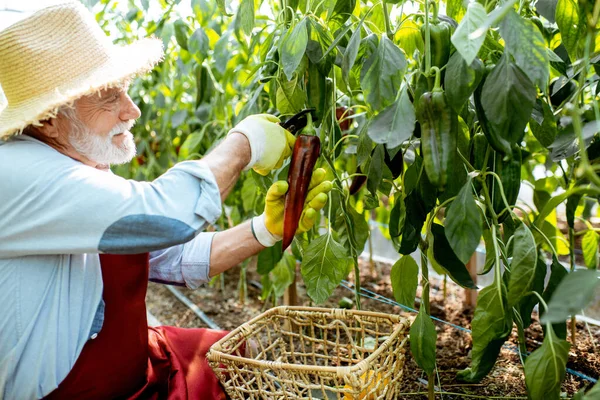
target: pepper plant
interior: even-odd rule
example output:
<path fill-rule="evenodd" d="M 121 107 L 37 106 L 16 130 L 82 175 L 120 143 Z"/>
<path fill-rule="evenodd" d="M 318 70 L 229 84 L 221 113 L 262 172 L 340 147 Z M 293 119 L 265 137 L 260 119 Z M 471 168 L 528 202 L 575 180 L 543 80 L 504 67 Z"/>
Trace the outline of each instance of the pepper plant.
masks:
<path fill-rule="evenodd" d="M 419 312 L 411 328 L 411 351 L 418 365 L 429 375 L 429 398 L 433 398 L 436 332 L 430 316 L 428 268 L 419 268 L 412 254 L 416 252 L 421 266 L 432 265 L 462 287 L 477 288 L 466 266 L 481 241 L 485 244 L 486 261 L 479 273 L 493 272 L 493 283 L 480 290 L 472 324 L 472 365 L 457 376 L 466 382 L 478 382 L 489 373 L 514 326 L 518 331 L 527 387 L 531 399 L 558 399 L 569 352 L 566 320 L 587 305 L 598 282 L 598 230 L 586 219 L 600 194 L 599 82 L 600 54 L 599 18 L 600 3 L 587 0 L 490 1 L 426 0 L 420 2 L 344 0 L 253 0 L 225 1 L 192 0 L 189 13 L 176 1 L 129 0 L 126 12 L 115 1 L 101 0 L 97 6 L 99 21 L 115 20 L 122 42 L 143 34 L 163 38 L 167 58 L 151 75 L 134 81 L 131 92 L 143 113 L 142 121 L 134 128 L 141 152 L 136 162 L 117 171 L 124 176 L 151 179 L 178 161 L 201 157 L 237 122 L 251 113 L 267 112 L 286 118 L 306 108 L 315 108 L 322 151 L 317 164 L 327 169 L 335 188 L 316 228 L 294 238 L 290 252 L 274 246 L 259 254 L 258 271 L 263 277 L 264 297 L 277 296 L 294 280 L 296 259 L 301 262 L 300 272 L 311 300 L 324 303 L 343 279 L 351 275 L 356 287 L 355 304 L 360 307 L 358 258 L 369 236 L 369 219 L 377 219 L 400 255 L 390 274 L 396 300 L 412 307 L 420 275 L 423 291 Z M 287 179 L 288 165 L 268 176 L 246 172 L 225 203 L 221 230 L 263 211 L 263 195 L 274 180 Z M 545 334 L 542 346 L 527 356 L 524 331 L 532 322 L 532 312 L 538 305 Z M 523 185 L 533 190 L 533 204 L 516 203 Z M 566 207 L 567 236 L 563 235 L 557 211 Z M 575 268 L 579 237 L 585 268 Z M 571 341 L 575 341 L 574 318 L 571 323 Z M 152 6 L 160 11 L 150 18 Z M 568 271 L 559 260 L 567 259 Z"/>

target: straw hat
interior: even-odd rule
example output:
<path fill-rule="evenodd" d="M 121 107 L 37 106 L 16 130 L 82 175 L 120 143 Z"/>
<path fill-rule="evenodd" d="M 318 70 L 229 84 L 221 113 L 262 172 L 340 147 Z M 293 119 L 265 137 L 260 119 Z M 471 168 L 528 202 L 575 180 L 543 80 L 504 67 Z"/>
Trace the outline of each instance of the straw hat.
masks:
<path fill-rule="evenodd" d="M 127 79 L 150 70 L 163 57 L 162 42 L 154 38 L 146 38 L 126 46 L 114 45 L 97 23 L 93 15 L 80 3 L 72 2 L 46 8 L 0 32 L 0 83 L 8 101 L 7 107 L 0 111 L 0 139 L 19 133 L 29 125 L 40 125 L 40 121 L 54 117 L 61 106 L 71 103 L 78 98 L 104 89 L 121 85 Z"/>

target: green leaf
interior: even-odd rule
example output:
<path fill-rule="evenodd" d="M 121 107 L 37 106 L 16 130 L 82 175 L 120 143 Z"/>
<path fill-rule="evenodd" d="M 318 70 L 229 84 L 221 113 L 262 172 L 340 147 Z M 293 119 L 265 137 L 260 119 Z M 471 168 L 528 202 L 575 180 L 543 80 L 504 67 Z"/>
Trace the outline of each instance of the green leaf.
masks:
<path fill-rule="evenodd" d="M 188 51 L 188 26 L 182 19 L 175 21 L 174 26 L 176 40 L 179 46 Z"/>
<path fill-rule="evenodd" d="M 483 26 L 487 18 L 487 14 L 484 6 L 477 2 L 471 2 L 468 6 L 466 14 L 458 26 L 451 38 L 452 43 L 468 65 L 470 65 L 477 55 L 485 39 L 485 34 L 480 35 L 478 38 L 470 39 L 469 36 L 479 28 Z"/>
<path fill-rule="evenodd" d="M 567 270 L 564 267 L 554 256 L 553 258 L 551 268 L 551 273 L 546 288 L 541 296 L 547 304 L 550 300 L 557 287 L 568 274 Z M 565 320 L 553 324 L 552 326 L 558 337 L 566 340 L 567 334 L 567 328 Z M 540 308 L 540 317 L 542 319 L 545 311 L 544 308 Z"/>
<path fill-rule="evenodd" d="M 572 196 L 567 199 L 566 208 L 566 216 L 567 222 L 570 228 L 574 228 L 574 226 L 575 214 L 580 201 L 582 197 L 581 195 L 574 195 L 576 196 Z"/>
<path fill-rule="evenodd" d="M 463 287 L 473 289 L 477 289 L 477 288 L 463 262 L 458 258 L 452 249 L 446 237 L 444 227 L 433 222 L 431 229 L 433 236 L 433 252 L 435 261 L 446 271 L 453 281 Z"/>
<path fill-rule="evenodd" d="M 328 19 L 331 20 L 336 21 L 339 25 L 343 25 L 350 17 L 356 5 L 356 0 L 337 0 L 333 9 L 332 10 Z"/>
<path fill-rule="evenodd" d="M 255 22 L 255 17 L 254 0 L 241 0 L 235 22 L 236 30 L 240 29 L 247 35 L 251 35 Z"/>
<path fill-rule="evenodd" d="M 276 265 L 271 272 L 271 278 L 272 286 L 276 296 L 279 297 L 283 296 L 285 291 L 294 281 L 296 270 L 296 262 L 295 257 L 291 254 L 286 254 Z"/>
<path fill-rule="evenodd" d="M 361 34 L 362 20 L 353 33 L 349 41 L 343 56 L 342 61 L 342 75 L 345 82 L 349 82 L 349 74 L 356 60 L 359 50 L 361 38 Z"/>
<path fill-rule="evenodd" d="M 474 317 L 472 321 L 472 337 L 473 341 L 472 360 L 470 367 L 458 373 L 457 378 L 464 381 L 476 383 L 482 380 L 492 369 L 502 346 L 510 334 L 512 329 L 512 316 L 508 309 L 505 310 L 506 300 L 506 288 L 502 282 L 496 282 L 486 287 L 479 292 Z M 500 284 L 501 292 L 497 291 Z"/>
<path fill-rule="evenodd" d="M 398 249 L 400 245 L 400 241 L 399 239 L 402 234 L 406 218 L 406 214 L 405 197 L 399 194 L 401 193 L 396 193 L 394 196 L 394 204 L 390 213 L 389 228 L 389 233 L 391 237 L 393 243 L 396 247 Z"/>
<path fill-rule="evenodd" d="M 536 25 L 532 22 L 518 15 L 515 11 L 511 9 L 500 24 L 500 32 L 505 41 L 507 50 L 515 59 L 516 64 L 526 73 L 530 80 L 544 90 L 548 84 L 549 74 L 549 59 L 544 38 Z"/>
<path fill-rule="evenodd" d="M 207 57 L 209 49 L 209 39 L 202 27 L 200 27 L 193 33 L 188 42 L 189 50 L 192 54 L 199 54 L 202 59 Z"/>
<path fill-rule="evenodd" d="M 525 380 L 530 399 L 535 400 L 558 399 L 561 393 L 561 385 L 566 373 L 566 365 L 569 354 L 570 343 L 557 337 L 553 334 L 552 327 L 549 327 L 548 333 L 544 338 L 542 345 L 528 356 L 524 364 Z"/>
<path fill-rule="evenodd" d="M 585 394 L 583 400 L 596 400 L 600 398 L 600 383 L 596 383 L 589 392 Z"/>
<path fill-rule="evenodd" d="M 383 145 L 377 145 L 372 155 L 369 163 L 369 167 L 367 171 L 367 187 L 370 192 L 375 196 L 378 188 L 382 181 L 385 150 Z"/>
<path fill-rule="evenodd" d="M 188 116 L 188 111 L 186 110 L 180 110 L 176 112 L 171 116 L 171 124 L 172 128 L 176 128 L 183 124 Z"/>
<path fill-rule="evenodd" d="M 405 19 L 394 35 L 394 41 L 404 50 L 408 57 L 414 58 L 415 54 L 415 50 L 419 50 L 419 53 L 422 54 L 424 49 L 424 41 L 418 25 L 413 21 L 409 19 Z"/>
<path fill-rule="evenodd" d="M 230 35 L 231 35 L 230 31 L 225 31 L 216 43 L 214 48 L 213 55 L 215 68 L 221 73 L 225 73 L 227 67 L 227 63 L 231 56 L 228 46 L 229 46 Z"/>
<path fill-rule="evenodd" d="M 455 199 L 447 209 L 445 221 L 445 235 L 450 246 L 459 260 L 464 264 L 468 262 L 476 249 L 481 239 L 482 233 L 482 222 L 479 208 L 475 202 L 472 194 L 471 179 L 468 179 L 466 183 L 462 188 Z"/>
<path fill-rule="evenodd" d="M 282 114 L 294 114 L 303 109 L 306 101 L 306 94 L 297 83 L 297 79 L 290 80 L 292 81 L 284 82 L 278 81 L 279 84 L 276 93 L 276 99 L 277 107 Z"/>
<path fill-rule="evenodd" d="M 529 296 L 523 297 L 517 306 L 523 322 L 524 328 L 527 328 L 531 323 L 531 314 L 539 300 L 537 296 L 530 294 Z M 544 260 L 540 256 L 538 258 L 535 269 L 533 281 L 531 287 L 531 291 L 537 292 L 539 294 L 543 293 L 546 274 L 547 270 L 547 266 Z"/>
<path fill-rule="evenodd" d="M 416 292 L 418 284 L 418 278 L 419 268 L 414 259 L 409 255 L 404 255 L 392 266 L 391 273 L 391 282 L 395 299 L 399 303 L 409 307 L 413 307 L 415 300 Z"/>
<path fill-rule="evenodd" d="M 422 306 L 410 329 L 410 346 L 412 355 L 417 363 L 428 375 L 432 375 L 435 368 L 436 346 L 437 334 L 435 328 L 435 326 L 425 311 Z"/>
<path fill-rule="evenodd" d="M 402 228 L 402 238 L 400 247 L 398 250 L 400 254 L 408 255 L 416 250 L 421 239 L 421 231 L 424 223 L 427 217 L 427 213 L 423 207 L 423 202 L 417 190 L 413 190 L 405 199 L 406 219 L 403 227 Z"/>
<path fill-rule="evenodd" d="M 248 177 L 244 180 L 241 191 L 242 203 L 243 208 L 247 215 L 252 215 L 251 212 L 253 211 L 256 198 L 259 194 L 258 193 L 258 187 L 255 183 L 254 180 Z"/>
<path fill-rule="evenodd" d="M 583 35 L 585 32 L 585 17 L 581 16 L 580 13 L 578 2 L 574 0 L 558 0 L 556 8 L 555 17 L 561 36 L 562 43 L 565 47 L 572 61 L 578 59 L 578 52 L 579 42 L 584 40 Z"/>
<path fill-rule="evenodd" d="M 445 91 L 447 100 L 451 107 L 459 114 L 466 102 L 475 90 L 481 81 L 483 76 L 483 65 L 481 61 L 475 58 L 469 66 L 459 53 L 455 52 L 450 58 L 447 66 L 445 78 Z"/>
<path fill-rule="evenodd" d="M 352 226 L 354 233 L 354 238 L 356 245 L 356 250 L 360 252 L 365 246 L 365 244 L 368 239 L 370 232 L 369 226 L 363 215 L 358 213 L 351 205 L 347 204 L 346 207 Z M 333 195 L 330 201 L 336 201 L 331 206 L 338 210 L 338 213 L 335 219 L 334 228 L 337 234 L 338 241 L 348 249 L 348 252 L 351 252 L 351 243 L 349 239 L 349 230 L 346 219 L 346 215 L 342 211 L 340 203 L 338 202 L 345 201 L 338 197 L 334 200 Z"/>
<path fill-rule="evenodd" d="M 392 103 L 395 99 L 400 88 L 406 67 L 406 59 L 402 50 L 397 46 L 383 34 L 379 42 L 377 49 L 365 63 L 366 67 L 361 74 L 361 83 L 366 101 L 374 111 L 380 110 Z"/>
<path fill-rule="evenodd" d="M 553 113 L 550 107 L 544 99 L 537 99 L 533 111 L 533 115 L 529 122 L 529 126 L 536 139 L 545 147 L 550 146 L 555 140 L 557 133 L 557 124 Z"/>
<path fill-rule="evenodd" d="M 491 270 L 495 263 L 495 251 L 492 234 L 490 229 L 483 230 L 483 235 L 485 246 L 485 250 L 486 256 L 485 260 L 484 267 L 480 275 L 484 275 Z"/>
<path fill-rule="evenodd" d="M 467 10 L 466 7 L 467 2 L 463 0 L 448 0 L 446 4 L 446 11 L 447 15 L 456 21 L 461 22 Z"/>
<path fill-rule="evenodd" d="M 555 15 L 557 3 L 557 0 L 538 0 L 535 5 L 536 11 L 550 22 L 555 24 Z"/>
<path fill-rule="evenodd" d="M 345 247 L 335 241 L 331 233 L 327 233 L 312 240 L 305 250 L 301 267 L 301 272 L 307 289 L 307 293 L 312 300 L 318 304 L 324 303 L 331 295 L 335 289 L 346 276 L 351 263 L 352 259 L 347 253 Z"/>
<path fill-rule="evenodd" d="M 293 74 L 300 64 L 307 48 L 308 40 L 308 35 L 306 23 L 306 18 L 305 18 L 295 25 L 293 29 L 289 30 L 282 41 L 280 48 L 280 57 L 283 71 L 289 80 L 293 79 Z"/>
<path fill-rule="evenodd" d="M 357 165 L 362 166 L 371 156 L 372 151 L 373 147 L 373 142 L 369 137 L 367 127 L 368 129 L 368 124 L 365 123 L 359 135 L 359 142 L 357 148 Z"/>
<path fill-rule="evenodd" d="M 396 148 L 412 136 L 416 122 L 415 111 L 413 104 L 409 98 L 406 86 L 404 86 L 398 99 L 391 105 L 386 108 L 374 118 L 368 128 L 369 137 L 376 143 L 382 144 L 386 144 L 389 149 Z"/>
<path fill-rule="evenodd" d="M 593 297 L 595 291 L 599 281 L 598 276 L 598 271 L 594 270 L 576 270 L 565 277 L 555 290 L 548 304 L 548 311 L 542 316 L 541 323 L 548 323 L 563 322 L 571 315 L 575 315 L 587 306 Z"/>
<path fill-rule="evenodd" d="M 179 160 L 185 160 L 192 154 L 197 151 L 204 137 L 204 131 L 198 131 L 200 132 L 195 132 L 187 136 L 179 151 Z"/>
<path fill-rule="evenodd" d="M 536 88 L 529 79 L 514 63 L 510 62 L 509 58 L 505 53 L 498 64 L 486 79 L 482 89 L 481 100 L 481 105 L 489 124 L 492 138 L 488 137 L 489 142 L 496 150 L 505 154 L 512 154 L 511 145 L 516 143 L 522 136 L 532 111 L 536 96 Z"/>
<path fill-rule="evenodd" d="M 582 239 L 582 246 L 584 261 L 586 266 L 591 269 L 596 269 L 598 265 L 598 244 L 599 240 L 598 235 L 595 231 L 589 229 L 584 235 Z"/>
<path fill-rule="evenodd" d="M 228 5 L 229 1 L 228 0 L 226 4 L 226 0 L 216 0 L 217 5 L 221 13 L 227 16 L 230 16 L 231 14 L 228 10 Z"/>
<path fill-rule="evenodd" d="M 530 230 L 524 223 L 520 223 L 513 236 L 512 244 L 513 246 L 513 256 L 511 264 L 511 270 L 508 286 L 508 304 L 511 308 L 518 303 L 525 294 L 531 290 L 531 286 L 533 282 L 537 260 L 537 250 L 535 240 Z"/>
<path fill-rule="evenodd" d="M 258 255 L 257 268 L 257 272 L 261 275 L 265 275 L 272 271 L 273 269 L 282 258 L 283 254 L 281 245 L 277 244 L 275 246 L 269 247 L 261 251 Z"/>

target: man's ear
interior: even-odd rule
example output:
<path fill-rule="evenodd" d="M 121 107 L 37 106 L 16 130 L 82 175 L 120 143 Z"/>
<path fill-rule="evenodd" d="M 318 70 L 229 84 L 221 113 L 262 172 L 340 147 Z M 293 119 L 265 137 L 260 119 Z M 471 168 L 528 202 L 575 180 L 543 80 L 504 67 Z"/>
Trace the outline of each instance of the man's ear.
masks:
<path fill-rule="evenodd" d="M 59 118 L 51 118 L 40 122 L 43 126 L 38 126 L 37 129 L 40 133 L 47 137 L 52 138 L 57 138 L 59 135 L 59 131 L 58 127 L 59 123 Z"/>

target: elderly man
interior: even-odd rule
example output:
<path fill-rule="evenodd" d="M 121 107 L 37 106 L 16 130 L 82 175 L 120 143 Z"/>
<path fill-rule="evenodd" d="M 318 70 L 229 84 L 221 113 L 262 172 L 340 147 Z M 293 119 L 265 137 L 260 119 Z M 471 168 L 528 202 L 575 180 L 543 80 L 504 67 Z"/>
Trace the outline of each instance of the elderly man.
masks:
<path fill-rule="evenodd" d="M 144 301 L 148 279 L 194 287 L 281 239 L 285 182 L 276 182 L 267 193 L 265 214 L 222 233 L 199 233 L 221 214 L 221 204 L 244 169 L 253 168 L 263 174 L 281 166 L 290 153 L 295 138 L 277 124 L 277 118 L 265 115 L 251 116 L 232 129 L 223 142 L 201 160 L 181 162 L 153 182 L 128 181 L 111 173 L 108 165 L 128 162 L 135 154 L 135 143 L 129 130 L 141 113 L 126 92 L 129 79 L 152 68 L 162 57 L 161 41 L 146 38 L 126 47 L 115 47 L 97 25 L 92 14 L 76 2 L 48 8 L 0 32 L 0 80 L 9 104 L 0 114 L 0 346 L 0 399 L 60 398 L 168 398 L 221 399 L 225 397 L 204 357 L 209 346 L 225 334 L 204 329 L 148 328 Z M 326 201 L 332 183 L 324 181 L 325 171 L 316 170 L 299 230 L 309 230 Z"/>

